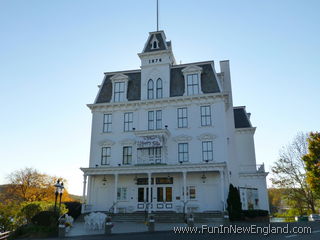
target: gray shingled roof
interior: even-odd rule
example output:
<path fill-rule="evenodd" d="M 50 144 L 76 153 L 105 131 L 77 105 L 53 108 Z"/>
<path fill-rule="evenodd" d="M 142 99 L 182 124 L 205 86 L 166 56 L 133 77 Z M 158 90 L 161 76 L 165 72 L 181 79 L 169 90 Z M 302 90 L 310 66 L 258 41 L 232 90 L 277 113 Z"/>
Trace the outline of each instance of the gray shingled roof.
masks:
<path fill-rule="evenodd" d="M 183 96 L 185 89 L 184 77 L 181 71 L 183 69 L 189 65 L 195 65 L 201 67 L 203 70 L 201 76 L 201 85 L 203 93 L 216 93 L 220 92 L 219 86 L 216 78 L 211 64 L 207 62 L 208 63 L 193 63 L 181 65 L 181 66 L 177 65 L 171 68 L 170 93 L 170 97 Z M 122 72 L 123 74 L 128 76 L 129 80 L 127 93 L 128 101 L 139 100 L 141 99 L 141 70 L 134 70 L 134 72 Z M 121 72 L 115 73 L 106 73 L 106 78 L 102 86 L 101 85 L 101 90 L 97 98 L 96 103 L 103 103 L 110 102 L 112 95 L 112 84 L 110 78 L 116 74 Z"/>
<path fill-rule="evenodd" d="M 159 48 L 155 49 L 151 49 L 151 42 L 153 38 L 154 34 L 152 34 L 149 38 L 149 40 L 145 49 L 144 52 L 152 52 L 161 50 L 165 50 L 166 49 L 165 42 L 161 34 L 162 33 L 155 33 L 156 37 L 159 42 L 158 45 L 159 43 Z"/>
<path fill-rule="evenodd" d="M 212 66 L 209 62 L 205 64 L 193 64 L 200 67 L 202 67 L 203 70 L 201 76 L 201 84 L 202 92 L 205 93 L 216 93 L 220 92 L 220 91 L 217 80 L 213 71 Z M 170 97 L 181 96 L 182 96 L 185 91 L 185 85 L 183 73 L 180 71 L 186 67 L 185 65 L 180 67 L 175 67 L 171 69 L 170 93 Z"/>
<path fill-rule="evenodd" d="M 235 108 L 233 109 L 234 113 L 234 116 L 235 128 L 250 128 L 251 126 L 250 122 L 247 116 L 247 114 L 244 108 Z"/>
<path fill-rule="evenodd" d="M 141 72 L 134 72 L 130 73 L 123 73 L 128 76 L 128 84 L 127 93 L 128 101 L 140 100 L 141 98 L 140 93 L 141 95 Z M 110 102 L 112 95 L 112 84 L 110 78 L 115 75 L 115 73 L 113 74 L 107 75 L 96 102 L 97 103 L 103 103 Z"/>

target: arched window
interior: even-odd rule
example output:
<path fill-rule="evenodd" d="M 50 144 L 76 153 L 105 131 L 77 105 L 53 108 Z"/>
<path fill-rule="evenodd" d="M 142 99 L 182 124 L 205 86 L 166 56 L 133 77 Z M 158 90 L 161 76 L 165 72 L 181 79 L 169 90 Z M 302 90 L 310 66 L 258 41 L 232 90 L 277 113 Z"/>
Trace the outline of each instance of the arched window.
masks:
<path fill-rule="evenodd" d="M 158 48 L 157 41 L 154 41 L 153 43 L 153 47 L 154 49 Z"/>
<path fill-rule="evenodd" d="M 163 94 L 163 91 L 162 82 L 161 78 L 158 78 L 156 84 L 156 98 L 162 98 Z"/>
<path fill-rule="evenodd" d="M 154 84 L 152 79 L 151 78 L 148 82 L 147 89 L 148 87 L 147 94 L 147 98 L 149 99 L 153 99 L 154 97 Z"/>

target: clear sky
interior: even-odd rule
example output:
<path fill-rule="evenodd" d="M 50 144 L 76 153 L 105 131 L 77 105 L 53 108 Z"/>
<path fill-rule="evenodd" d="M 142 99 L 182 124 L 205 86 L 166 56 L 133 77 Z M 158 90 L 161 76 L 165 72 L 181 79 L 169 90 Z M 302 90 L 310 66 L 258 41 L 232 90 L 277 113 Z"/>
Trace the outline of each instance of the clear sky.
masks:
<path fill-rule="evenodd" d="M 57 0 L 53 1 L 33 0 L 0 0 L 0 9 L 0 184 L 6 183 L 6 175 L 14 170 L 26 167 L 33 167 L 48 174 L 62 176 L 69 180 L 69 192 L 77 194 L 82 194 L 82 175 L 79 168 L 88 166 L 91 122 L 91 113 L 85 104 L 93 102 L 103 77 L 103 72 L 139 68 L 140 61 L 136 53 L 141 52 L 150 31 L 154 31 L 156 27 L 155 0 L 94 0 L 90 1 L 76 0 Z M 234 101 L 234 105 L 246 105 L 253 124 L 257 129 L 255 136 L 257 163 L 266 163 L 267 169 L 277 160 L 279 149 L 286 144 L 300 131 L 312 131 L 319 130 L 320 124 L 319 96 L 320 90 L 320 1 L 286 0 L 270 0 L 266 1 L 248 0 L 221 1 L 209 0 L 160 0 L 160 29 L 164 30 L 168 40 L 172 41 L 174 54 L 178 63 L 184 63 L 209 60 L 230 60 Z"/>

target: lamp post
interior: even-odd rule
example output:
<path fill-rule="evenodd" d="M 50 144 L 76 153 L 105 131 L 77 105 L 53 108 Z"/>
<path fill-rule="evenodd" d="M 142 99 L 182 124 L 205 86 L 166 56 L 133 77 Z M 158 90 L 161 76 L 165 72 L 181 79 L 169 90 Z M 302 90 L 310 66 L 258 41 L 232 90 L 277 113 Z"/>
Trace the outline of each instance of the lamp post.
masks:
<path fill-rule="evenodd" d="M 55 198 L 54 213 L 57 213 L 56 209 L 58 194 L 60 199 L 59 204 L 59 212 L 60 214 L 61 200 L 64 189 L 64 185 L 62 181 L 61 184 L 59 178 L 54 186 L 55 188 Z"/>
<path fill-rule="evenodd" d="M 59 178 L 54 186 L 55 188 L 55 202 L 54 209 L 54 213 L 56 213 L 56 209 L 57 199 L 59 193 L 60 187 L 60 181 Z"/>
<path fill-rule="evenodd" d="M 60 196 L 60 197 L 59 201 L 60 199 L 59 204 L 59 215 L 60 213 L 61 203 L 62 195 L 64 191 L 64 186 L 63 182 L 61 182 L 60 187 L 60 194 L 59 192 Z"/>

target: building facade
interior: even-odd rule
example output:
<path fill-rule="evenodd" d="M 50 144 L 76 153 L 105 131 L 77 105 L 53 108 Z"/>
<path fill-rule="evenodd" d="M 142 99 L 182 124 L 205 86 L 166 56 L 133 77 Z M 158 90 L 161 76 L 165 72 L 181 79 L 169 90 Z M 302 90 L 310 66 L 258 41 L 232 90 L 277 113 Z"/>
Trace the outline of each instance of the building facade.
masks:
<path fill-rule="evenodd" d="M 266 173 L 263 165 L 256 164 L 253 134 L 256 128 L 251 126 L 250 115 L 243 106 L 233 107 L 229 61 L 220 61 L 220 73 L 216 72 L 214 61 L 197 62 L 186 64 L 176 64 L 170 41 L 167 41 L 164 31 L 150 32 L 142 52 L 138 54 L 141 60 L 141 69 L 106 73 L 94 103 L 88 105 L 92 113 L 92 129 L 89 167 L 80 169 L 84 172 L 83 195 L 84 199 L 83 212 L 98 211 L 128 212 L 143 211 L 203 212 L 210 211 L 224 211 L 230 183 L 239 187 L 243 209 L 261 209 L 268 210 L 268 203 L 266 183 Z"/>

